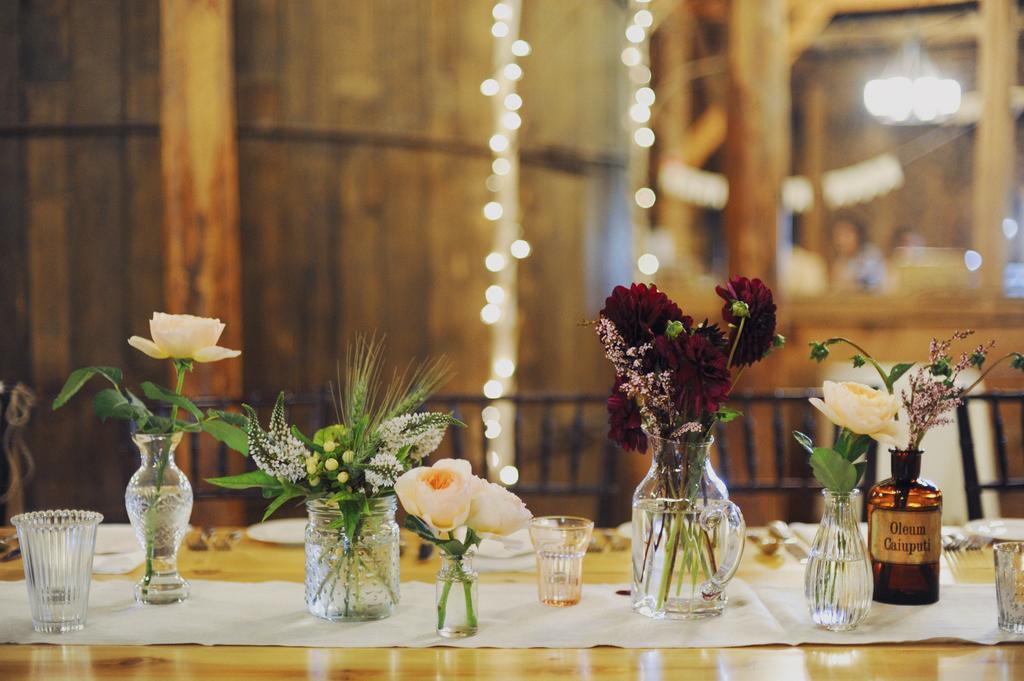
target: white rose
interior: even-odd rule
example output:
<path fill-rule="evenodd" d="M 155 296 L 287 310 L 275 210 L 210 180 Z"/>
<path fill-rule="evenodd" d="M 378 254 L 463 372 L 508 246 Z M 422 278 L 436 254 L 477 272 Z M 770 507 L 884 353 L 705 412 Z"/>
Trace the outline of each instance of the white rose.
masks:
<path fill-rule="evenodd" d="M 152 340 L 138 336 L 132 336 L 127 340 L 131 346 L 156 359 L 189 359 L 199 362 L 212 362 L 239 356 L 242 352 L 218 346 L 217 343 L 225 327 L 219 319 L 198 317 L 190 315 L 170 314 L 154 312 L 150 324 Z"/>
<path fill-rule="evenodd" d="M 501 537 L 508 536 L 525 526 L 533 516 L 520 498 L 501 485 L 483 480 L 479 480 L 471 505 L 471 509 L 466 524 L 480 534 Z"/>
<path fill-rule="evenodd" d="M 882 390 L 877 390 L 859 383 L 825 381 L 823 385 L 823 400 L 811 397 L 809 401 L 835 424 L 857 434 L 867 435 L 880 442 L 887 444 L 895 444 L 896 438 L 903 432 L 900 423 L 897 419 L 899 404 L 897 397 Z"/>
<path fill-rule="evenodd" d="M 438 461 L 431 467 L 419 467 L 411 469 L 399 477 L 394 486 L 395 491 L 403 507 L 409 514 L 420 518 L 437 532 L 451 532 L 465 523 L 470 511 L 470 506 L 478 480 L 472 474 L 471 465 L 466 460 L 444 459 Z"/>

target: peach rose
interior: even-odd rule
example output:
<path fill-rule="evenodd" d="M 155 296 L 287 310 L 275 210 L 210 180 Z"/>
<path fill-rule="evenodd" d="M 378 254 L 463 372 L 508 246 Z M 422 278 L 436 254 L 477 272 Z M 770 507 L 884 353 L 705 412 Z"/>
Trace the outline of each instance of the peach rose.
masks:
<path fill-rule="evenodd" d="M 478 479 L 477 489 L 472 499 L 470 512 L 465 524 L 480 534 L 502 537 L 512 534 L 525 526 L 533 516 L 520 498 L 501 485 Z"/>
<path fill-rule="evenodd" d="M 466 523 L 478 479 L 473 476 L 471 466 L 466 460 L 443 459 L 436 462 L 430 467 L 419 467 L 411 469 L 399 477 L 394 486 L 395 491 L 403 507 L 408 513 L 421 519 L 437 532 L 451 532 Z"/>

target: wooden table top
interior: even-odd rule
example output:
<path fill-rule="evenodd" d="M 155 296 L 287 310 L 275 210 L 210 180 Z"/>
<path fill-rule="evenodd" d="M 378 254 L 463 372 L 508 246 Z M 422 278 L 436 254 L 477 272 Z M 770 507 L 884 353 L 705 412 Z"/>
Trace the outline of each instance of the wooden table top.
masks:
<path fill-rule="evenodd" d="M 377 679 L 381 678 L 538 680 L 559 678 L 624 679 L 720 678 L 764 681 L 827 678 L 831 680 L 898 678 L 902 680 L 945 679 L 974 681 L 1024 679 L 1024 645 L 985 646 L 961 644 L 903 644 L 848 647 L 834 646 L 769 646 L 723 649 L 665 649 L 641 650 L 612 648 L 515 650 L 434 648 L 422 649 L 342 649 L 187 645 L 129 646 L 0 645 L 0 680 L 185 679 Z M 186 578 L 230 581 L 303 580 L 303 548 L 261 544 L 245 537 L 230 551 L 193 551 L 183 546 L 178 564 Z M 737 576 L 750 582 L 787 584 L 799 583 L 802 567 L 786 554 L 764 557 L 750 544 Z M 585 580 L 592 583 L 624 583 L 629 581 L 629 551 L 589 552 L 584 567 Z M 991 552 L 986 551 L 958 561 L 955 570 L 943 565 L 943 582 L 992 582 Z M 426 561 L 416 561 L 415 538 L 408 537 L 411 549 L 403 552 L 402 581 L 433 581 L 438 566 L 436 556 Z M 484 573 L 481 582 L 528 582 L 534 579 L 533 573 Z M 21 561 L 0 563 L 0 580 L 23 580 Z M 128 576 L 94 576 L 99 580 L 140 578 L 141 569 Z"/>

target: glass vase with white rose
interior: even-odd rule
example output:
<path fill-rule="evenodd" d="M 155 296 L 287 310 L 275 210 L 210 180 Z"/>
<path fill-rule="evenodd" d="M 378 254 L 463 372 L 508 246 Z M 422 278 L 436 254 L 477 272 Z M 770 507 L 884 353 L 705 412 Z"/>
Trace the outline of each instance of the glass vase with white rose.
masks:
<path fill-rule="evenodd" d="M 987 360 L 995 344 L 992 340 L 961 352 L 955 358 L 951 351 L 952 345 L 973 336 L 973 330 L 955 331 L 950 339 L 930 341 L 927 363 L 898 363 L 888 371 L 863 347 L 846 338 L 838 337 L 811 343 L 811 357 L 819 362 L 829 356 L 831 346 L 844 343 L 857 351 L 851 360 L 855 366 L 869 365 L 877 372 L 892 402 L 902 409 L 902 419 L 890 443 L 892 476 L 874 485 L 867 497 L 869 550 L 873 577 L 873 599 L 880 602 L 907 605 L 932 604 L 939 599 L 942 493 L 932 482 L 920 477 L 923 438 L 932 427 L 952 422 L 951 411 L 1001 363 L 1008 362 L 1013 369 L 1024 370 L 1024 355 L 1013 351 L 992 362 Z M 973 382 L 961 381 L 963 371 L 983 369 Z M 896 394 L 896 382 L 905 375 L 907 385 Z"/>
<path fill-rule="evenodd" d="M 759 280 L 735 277 L 715 290 L 724 301 L 722 314 L 726 329 L 705 321 L 697 323 L 655 286 L 640 284 L 614 289 L 594 326 L 615 371 L 615 382 L 608 400 L 610 438 L 628 450 L 652 452 L 651 469 L 633 496 L 633 611 L 652 618 L 697 619 L 721 614 L 726 604 L 725 588 L 736 570 L 744 548 L 742 513 L 728 498 L 727 489 L 711 468 L 710 451 L 714 426 L 741 416 L 725 403 L 743 372 L 783 344 L 784 338 L 776 333 L 776 309 L 771 290 Z"/>
<path fill-rule="evenodd" d="M 130 421 L 134 427 L 133 440 L 140 451 L 141 465 L 129 482 L 125 495 L 128 516 L 145 553 L 144 575 L 135 588 L 136 601 L 147 604 L 165 604 L 185 600 L 189 593 L 189 584 L 177 571 L 177 552 L 186 531 L 193 501 L 191 484 L 174 462 L 174 451 L 185 432 L 205 432 L 244 454 L 246 450 L 246 436 L 239 426 L 242 421 L 239 415 L 211 409 L 204 412 L 183 395 L 184 379 L 197 363 L 213 362 L 238 356 L 241 352 L 216 345 L 226 326 L 218 319 L 156 312 L 149 321 L 152 340 L 135 335 L 127 340 L 131 346 L 156 359 L 169 359 L 173 364 L 177 383 L 173 391 L 149 381 L 141 383 L 143 396 L 162 405 L 161 413 L 154 413 L 147 404 L 126 386 L 120 369 L 103 366 L 87 367 L 73 371 L 53 403 L 53 409 L 60 409 L 94 377 L 101 377 L 112 385 L 96 394 L 93 400 L 94 413 L 103 421 L 112 418 Z"/>
<path fill-rule="evenodd" d="M 478 631 L 479 611 L 477 600 L 477 574 L 472 568 L 473 550 L 484 537 L 504 538 L 525 527 L 533 515 L 518 497 L 502 486 L 474 476 L 468 461 L 448 459 L 436 462 L 432 467 L 418 467 L 404 473 L 395 484 L 395 492 L 407 513 L 406 526 L 424 540 L 438 546 L 442 554 L 442 566 L 437 576 L 436 589 L 437 634 L 446 638 L 460 638 L 474 635 Z M 451 601 L 452 591 L 461 592 L 461 597 Z"/>
<path fill-rule="evenodd" d="M 823 386 L 823 399 L 811 398 L 810 402 L 841 430 L 832 447 L 816 447 L 808 435 L 794 431 L 795 438 L 808 452 L 813 473 L 823 487 L 825 510 L 813 541 L 805 572 L 804 591 L 812 621 L 817 625 L 832 631 L 847 631 L 856 628 L 868 616 L 872 595 L 872 576 L 866 547 L 860 532 L 855 505 L 861 492 L 857 489 L 866 465 L 866 453 L 872 439 L 892 444 L 899 430 L 897 398 L 887 392 L 858 383 L 826 381 Z"/>
<path fill-rule="evenodd" d="M 246 404 L 248 449 L 258 470 L 208 481 L 232 489 L 259 488 L 271 501 L 264 514 L 264 520 L 289 501 L 305 501 L 308 517 L 305 546 L 305 602 L 310 614 L 332 621 L 378 620 L 390 616 L 399 601 L 399 528 L 395 520 L 395 483 L 403 473 L 417 466 L 439 446 L 449 425 L 461 424 L 449 414 L 419 411 L 425 401 L 450 377 L 450 366 L 444 358 L 432 360 L 382 382 L 384 345 L 381 340 L 358 337 L 348 350 L 345 382 L 334 395 L 337 423 L 318 430 L 311 439 L 285 421 L 284 392 L 279 395 L 265 431 L 254 409 Z"/>

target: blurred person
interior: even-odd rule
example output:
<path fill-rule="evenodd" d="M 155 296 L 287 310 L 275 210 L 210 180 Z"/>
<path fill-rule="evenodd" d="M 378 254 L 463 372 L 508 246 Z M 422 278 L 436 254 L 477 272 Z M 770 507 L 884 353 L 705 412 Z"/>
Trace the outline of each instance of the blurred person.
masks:
<path fill-rule="evenodd" d="M 924 255 L 927 244 L 923 235 L 908 225 L 901 225 L 893 233 L 890 244 L 890 250 L 888 254 L 888 268 L 886 289 L 890 292 L 896 292 L 906 288 L 907 284 L 904 280 L 903 271 L 907 266 L 913 266 L 920 261 Z"/>
<path fill-rule="evenodd" d="M 926 240 L 922 234 L 908 225 L 902 225 L 897 228 L 893 234 L 891 242 L 891 253 L 895 255 L 898 249 L 919 249 L 927 246 Z"/>
<path fill-rule="evenodd" d="M 886 265 L 880 250 L 868 240 L 866 227 L 860 221 L 848 216 L 844 216 L 835 222 L 833 228 L 833 243 L 835 254 L 832 270 L 832 289 L 839 291 L 879 292 L 886 283 Z"/>

